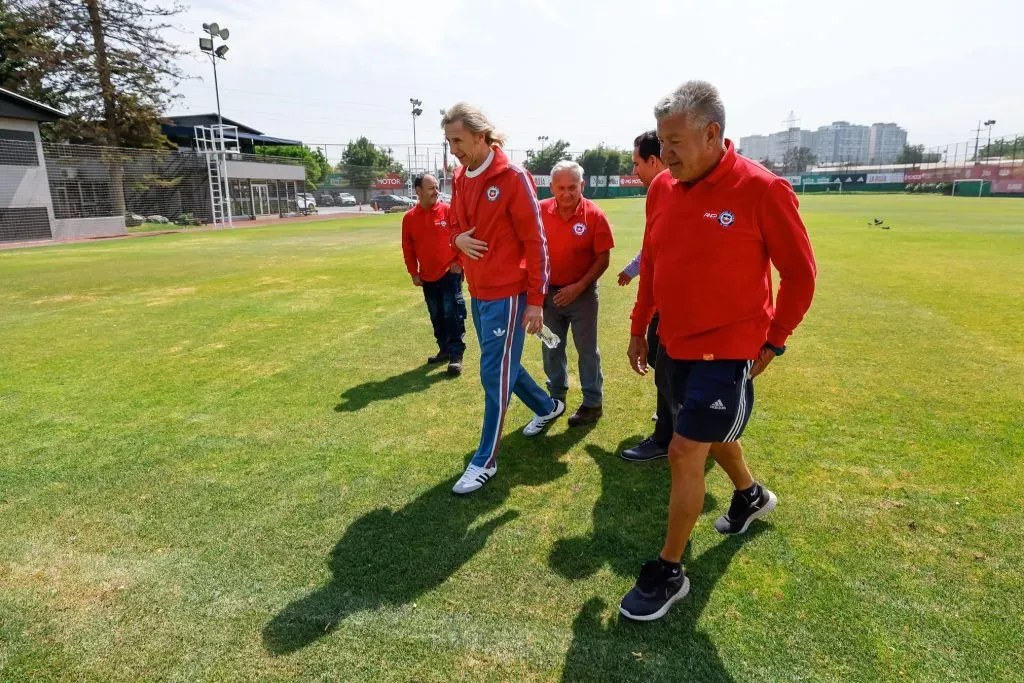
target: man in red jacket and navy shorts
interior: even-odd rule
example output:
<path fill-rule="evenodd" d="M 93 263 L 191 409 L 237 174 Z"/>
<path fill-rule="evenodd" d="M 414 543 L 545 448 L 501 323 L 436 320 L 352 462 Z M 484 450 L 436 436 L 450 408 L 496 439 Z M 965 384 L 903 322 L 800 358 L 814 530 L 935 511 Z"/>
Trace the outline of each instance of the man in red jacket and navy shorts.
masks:
<path fill-rule="evenodd" d="M 725 110 L 716 88 L 704 81 L 689 81 L 655 106 L 657 127 L 667 171 L 657 176 L 649 189 L 639 288 L 633 313 L 628 354 L 633 369 L 642 375 L 647 372 L 647 343 L 643 333 L 656 307 L 660 315 L 661 352 L 656 362 L 656 380 L 662 393 L 678 408 L 668 456 L 672 478 L 666 538 L 659 558 L 646 562 L 633 589 L 622 600 L 619 611 L 629 619 L 656 620 L 689 591 L 689 581 L 680 564 L 690 533 L 700 514 L 705 496 L 704 467 L 712 445 L 716 444 L 716 460 L 737 484 L 728 513 L 715 522 L 720 533 L 741 533 L 776 505 L 776 496 L 751 478 L 739 441 L 753 408 L 753 380 L 785 347 L 786 340 L 801 321 L 813 300 L 816 265 L 792 186 L 758 164 L 737 155 L 733 143 L 724 138 Z M 781 275 L 776 303 L 772 304 L 771 265 Z"/>
<path fill-rule="evenodd" d="M 479 447 L 452 492 L 462 495 L 476 491 L 496 474 L 498 453 L 507 406 L 513 393 L 536 413 L 532 424 L 541 428 L 565 412 L 565 402 L 550 397 L 520 365 L 525 335 L 537 333 L 543 325 L 543 306 L 548 287 L 550 268 L 547 239 L 531 174 L 509 162 L 501 147 L 504 141 L 479 108 L 460 102 L 446 112 L 441 123 L 452 152 L 462 165 L 455 172 L 452 189 L 452 208 L 457 226 L 453 234 L 453 244 L 466 255 L 465 270 L 472 299 L 472 317 L 481 349 L 480 375 L 485 394 L 485 411 Z"/>

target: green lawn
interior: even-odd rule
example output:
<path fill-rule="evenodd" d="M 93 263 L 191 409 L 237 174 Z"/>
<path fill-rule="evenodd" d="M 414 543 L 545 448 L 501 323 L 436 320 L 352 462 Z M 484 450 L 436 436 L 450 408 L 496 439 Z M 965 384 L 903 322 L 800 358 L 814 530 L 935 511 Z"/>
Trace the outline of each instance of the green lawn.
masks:
<path fill-rule="evenodd" d="M 757 406 L 744 440 L 753 470 L 781 497 L 778 510 L 744 539 L 722 540 L 710 524 L 730 503 L 728 479 L 712 468 L 707 503 L 686 559 L 694 589 L 662 622 L 644 625 L 619 622 L 616 604 L 662 539 L 668 488 L 667 463 L 627 464 L 615 453 L 651 431 L 653 384 L 630 373 L 624 358 L 634 286 L 618 288 L 611 272 L 602 283 L 601 335 L 606 379 L 605 418 L 590 431 L 567 430 L 563 419 L 544 437 L 528 441 L 517 433 L 530 417 L 522 403 L 512 403 L 497 479 L 471 498 L 454 498 L 449 490 L 476 444 L 483 405 L 472 341 L 463 378 L 451 380 L 421 364 L 433 348 L 425 306 L 401 265 L 398 215 L 0 251 L 0 679 L 81 681 L 322 679 L 328 680 L 1017 681 L 1024 666 L 1024 507 L 1019 487 L 1024 479 L 1024 200 L 899 196 L 809 196 L 803 205 L 821 271 L 815 304 L 786 353 L 758 382 Z M 617 236 L 613 272 L 633 257 L 642 236 L 642 200 L 605 202 Z M 527 340 L 526 365 L 540 379 L 540 344 Z M 865 226 L 875 216 L 893 227 L 887 231 Z"/>

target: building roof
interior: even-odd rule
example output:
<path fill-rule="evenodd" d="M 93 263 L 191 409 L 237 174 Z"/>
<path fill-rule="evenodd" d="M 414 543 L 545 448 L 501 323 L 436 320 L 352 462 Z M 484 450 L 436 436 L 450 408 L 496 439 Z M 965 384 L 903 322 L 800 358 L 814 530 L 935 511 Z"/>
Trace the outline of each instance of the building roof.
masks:
<path fill-rule="evenodd" d="M 68 117 L 65 113 L 39 102 L 0 87 L 0 117 L 18 118 L 43 122 L 49 122 Z"/>
<path fill-rule="evenodd" d="M 191 138 L 195 136 L 194 126 L 209 126 L 218 124 L 218 118 L 216 113 L 205 114 L 173 116 L 168 116 L 161 119 L 164 134 L 170 137 Z M 302 145 L 301 141 L 285 139 L 266 135 L 255 129 L 223 116 L 220 118 L 225 125 L 236 126 L 238 130 L 238 140 L 250 140 L 257 144 L 276 145 Z"/>
<path fill-rule="evenodd" d="M 178 116 L 173 115 L 162 118 L 160 123 L 176 127 L 184 127 L 191 128 L 197 125 L 205 126 L 216 125 L 218 122 L 218 117 L 216 113 L 210 113 L 208 114 L 182 115 Z M 253 135 L 262 135 L 262 132 L 226 117 L 221 116 L 221 119 L 225 125 L 236 126 L 239 131 Z"/>

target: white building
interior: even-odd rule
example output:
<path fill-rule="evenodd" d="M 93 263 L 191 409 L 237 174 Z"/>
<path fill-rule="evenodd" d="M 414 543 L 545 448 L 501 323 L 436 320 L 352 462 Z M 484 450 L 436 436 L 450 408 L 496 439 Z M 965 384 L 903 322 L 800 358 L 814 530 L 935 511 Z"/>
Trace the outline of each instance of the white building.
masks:
<path fill-rule="evenodd" d="M 814 152 L 816 145 L 816 135 L 813 131 L 800 129 L 795 127 L 788 130 L 774 133 L 769 136 L 770 146 L 770 154 L 769 159 L 774 163 L 780 164 L 784 161 L 787 150 L 805 147 Z"/>
<path fill-rule="evenodd" d="M 782 164 L 787 150 L 791 148 L 808 147 L 812 152 L 816 152 L 816 132 L 793 127 L 788 130 L 776 132 L 766 136 L 762 135 L 755 135 L 740 138 L 740 149 L 743 155 L 753 160 L 760 161 L 767 159 L 776 164 Z"/>
<path fill-rule="evenodd" d="M 0 241 L 13 241 L 51 239 L 62 226 L 55 220 L 39 129 L 40 122 L 52 122 L 65 117 L 63 113 L 48 106 L 4 89 L 0 89 Z"/>
<path fill-rule="evenodd" d="M 907 142 L 907 132 L 895 123 L 873 123 L 870 129 L 869 140 L 869 164 L 888 164 L 893 163 Z"/>
<path fill-rule="evenodd" d="M 819 127 L 816 133 L 816 152 L 818 164 L 828 164 L 847 163 L 860 164 L 867 163 L 869 157 L 871 129 L 867 126 L 857 125 L 844 121 L 836 121 L 829 125 Z"/>
<path fill-rule="evenodd" d="M 769 158 L 770 154 L 770 148 L 769 137 L 764 135 L 751 135 L 753 136 L 741 137 L 739 143 L 739 149 L 742 155 L 752 160 L 759 161 Z"/>

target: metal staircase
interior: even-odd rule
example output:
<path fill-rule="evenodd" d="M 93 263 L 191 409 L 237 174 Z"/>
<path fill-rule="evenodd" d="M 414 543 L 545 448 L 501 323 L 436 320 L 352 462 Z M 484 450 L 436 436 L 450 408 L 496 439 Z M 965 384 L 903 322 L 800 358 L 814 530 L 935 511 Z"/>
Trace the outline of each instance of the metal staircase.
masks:
<path fill-rule="evenodd" d="M 216 228 L 233 226 L 232 217 L 230 189 L 226 161 L 229 153 L 238 153 L 238 126 L 217 124 L 209 126 L 194 126 L 197 151 L 205 156 L 208 175 L 213 225 Z"/>

